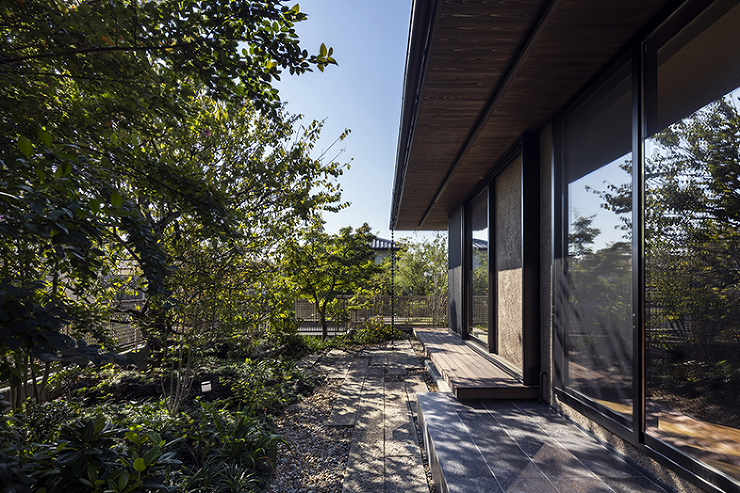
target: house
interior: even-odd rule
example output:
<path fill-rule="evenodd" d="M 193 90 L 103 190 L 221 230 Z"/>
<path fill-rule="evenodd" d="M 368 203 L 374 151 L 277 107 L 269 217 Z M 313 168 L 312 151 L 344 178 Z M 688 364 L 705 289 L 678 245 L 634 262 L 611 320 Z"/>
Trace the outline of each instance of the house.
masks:
<path fill-rule="evenodd" d="M 371 247 L 375 253 L 376 264 L 379 264 L 387 257 L 391 256 L 392 252 L 398 251 L 398 247 L 392 240 L 376 237 L 371 241 Z"/>
<path fill-rule="evenodd" d="M 708 491 L 740 491 L 740 86 L 740 5 L 735 1 L 595 0 L 506 1 L 474 0 L 415 0 L 413 4 L 391 215 L 392 230 L 448 230 L 449 246 L 449 331 L 514 375 L 529 394 L 587 427 L 655 474 L 676 477 L 675 484 Z"/>

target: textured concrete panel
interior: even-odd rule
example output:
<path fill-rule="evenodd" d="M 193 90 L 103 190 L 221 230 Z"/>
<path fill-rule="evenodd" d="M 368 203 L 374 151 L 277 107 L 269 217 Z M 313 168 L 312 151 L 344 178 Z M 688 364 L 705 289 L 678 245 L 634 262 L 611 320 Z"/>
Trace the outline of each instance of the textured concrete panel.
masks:
<path fill-rule="evenodd" d="M 499 349 L 498 354 L 521 372 L 523 369 L 523 301 L 522 297 L 523 285 L 522 268 L 498 271 L 498 333 Z"/>
<path fill-rule="evenodd" d="M 496 294 L 497 312 L 498 354 L 522 372 L 523 366 L 523 342 L 522 338 L 523 314 L 522 296 L 523 292 L 522 263 L 522 211 L 521 178 L 522 166 L 520 157 L 510 164 L 495 180 L 495 224 L 494 228 L 495 254 L 495 272 L 497 285 Z"/>

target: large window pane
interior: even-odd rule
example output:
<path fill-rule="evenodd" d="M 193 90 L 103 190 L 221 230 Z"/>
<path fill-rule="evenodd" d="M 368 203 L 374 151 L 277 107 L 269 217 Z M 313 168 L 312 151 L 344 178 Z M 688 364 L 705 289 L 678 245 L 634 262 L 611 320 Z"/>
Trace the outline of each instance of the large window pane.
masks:
<path fill-rule="evenodd" d="M 732 6 L 735 2 L 722 2 L 663 45 L 650 48 L 649 91 L 647 97 L 649 138 L 645 141 L 646 169 L 646 284 L 647 382 L 646 424 L 647 432 L 740 481 L 740 111 L 740 6 Z"/>
<path fill-rule="evenodd" d="M 563 343 L 565 357 L 560 370 L 565 387 L 582 395 L 604 410 L 610 409 L 628 420 L 632 417 L 633 348 L 631 275 L 632 269 L 631 239 L 632 169 L 631 138 L 631 80 L 629 62 L 625 65 L 563 121 L 561 127 L 562 162 L 564 174 L 564 214 L 563 277 L 557 284 L 558 331 Z"/>
<path fill-rule="evenodd" d="M 488 250 L 488 190 L 486 189 L 475 198 L 470 205 L 471 220 L 470 225 L 470 238 L 469 242 L 471 254 L 470 278 L 471 282 L 470 318 L 469 331 L 470 336 L 488 345 L 488 329 L 489 323 L 488 310 L 489 288 Z"/>

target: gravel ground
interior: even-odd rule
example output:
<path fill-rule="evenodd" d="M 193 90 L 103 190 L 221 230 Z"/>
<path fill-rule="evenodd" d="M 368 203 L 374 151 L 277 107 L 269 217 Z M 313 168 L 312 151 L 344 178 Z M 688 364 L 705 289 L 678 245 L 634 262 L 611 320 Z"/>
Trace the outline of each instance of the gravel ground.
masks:
<path fill-rule="evenodd" d="M 276 433 L 280 434 L 290 443 L 290 448 L 284 445 L 280 447 L 274 475 L 267 485 L 266 492 L 275 493 L 341 493 L 353 429 L 352 427 L 329 427 L 325 425 L 328 421 L 336 394 L 341 386 L 341 381 L 328 381 L 315 389 L 314 393 L 292 405 L 275 421 Z"/>
<path fill-rule="evenodd" d="M 282 435 L 291 446 L 281 445 L 279 451 L 274 474 L 265 486 L 265 493 L 341 493 L 353 431 L 353 427 L 326 427 L 337 392 L 341 389 L 341 380 L 327 380 L 322 375 L 319 384 L 311 395 L 304 397 L 298 402 L 288 407 L 282 415 L 275 419 L 275 432 Z M 427 373 L 423 371 L 429 391 L 436 391 L 436 387 Z M 423 456 L 428 479 L 431 485 L 431 476 L 425 453 Z M 420 345 L 412 343 L 418 355 L 422 357 Z M 430 493 L 434 493 L 433 489 L 430 485 Z"/>

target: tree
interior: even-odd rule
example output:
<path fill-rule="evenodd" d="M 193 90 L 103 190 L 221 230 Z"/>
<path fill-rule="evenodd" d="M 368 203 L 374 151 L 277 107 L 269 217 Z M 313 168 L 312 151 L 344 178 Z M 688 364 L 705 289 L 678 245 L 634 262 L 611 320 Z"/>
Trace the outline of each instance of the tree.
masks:
<path fill-rule="evenodd" d="M 397 294 L 404 295 L 427 296 L 431 302 L 433 324 L 437 325 L 442 322 L 445 309 L 443 305 L 448 289 L 448 263 L 446 239 L 444 235 L 437 233 L 432 240 L 425 239 L 415 242 L 408 239 L 401 240 L 396 256 L 396 268 L 394 289 Z M 383 286 L 391 286 L 390 277 L 391 259 L 386 257 L 383 264 Z"/>
<path fill-rule="evenodd" d="M 438 233 L 433 240 L 424 239 L 415 242 L 407 238 L 400 241 L 396 255 L 395 289 L 398 294 L 429 296 L 436 292 L 447 293 L 447 274 L 448 268 L 446 238 Z M 390 275 L 391 259 L 386 257 L 383 264 L 384 276 L 389 279 Z"/>
<path fill-rule="evenodd" d="M 212 151 L 211 160 L 198 164 L 210 150 L 189 145 L 170 145 L 170 139 L 189 139 L 190 144 L 216 133 L 216 128 L 196 125 L 209 106 L 233 116 L 242 108 L 283 125 L 277 92 L 269 83 L 284 71 L 297 74 L 336 63 L 324 44 L 315 56 L 300 48 L 294 24 L 307 18 L 296 6 L 290 9 L 277 0 L 208 1 L 180 0 L 43 1 L 11 0 L 0 5 L 0 245 L 3 306 L 19 306 L 32 315 L 25 318 L 12 312 L 0 312 L 0 351 L 7 371 L 19 354 L 14 339 L 20 331 L 41 330 L 51 357 L 63 357 L 70 343 L 54 346 L 60 326 L 88 332 L 100 325 L 97 312 L 87 301 L 106 294 L 100 281 L 115 274 L 119 258 L 140 268 L 140 287 L 165 307 L 173 285 L 173 271 L 177 263 L 163 238 L 190 224 L 203 245 L 222 246 L 234 231 L 229 222 L 238 208 L 224 185 L 230 179 L 226 146 Z M 310 190 L 321 171 L 305 176 L 300 171 L 290 179 L 305 184 L 296 191 Z M 294 200 L 302 214 L 316 204 Z M 259 203 L 240 198 L 258 211 L 251 218 L 259 217 Z M 296 142 L 295 153 L 306 153 L 302 142 Z M 259 200 L 273 200 L 269 189 Z M 30 354 L 37 356 L 41 346 L 35 345 Z M 308 162 L 290 158 L 284 163 Z M 243 153 L 249 142 L 235 149 Z"/>
<path fill-rule="evenodd" d="M 264 317 L 265 313 L 251 311 L 261 277 L 273 273 L 277 265 L 272 258 L 280 243 L 313 214 L 343 208 L 336 180 L 346 165 L 309 156 L 322 128 L 317 121 L 304 128 L 298 128 L 299 119 L 279 112 L 268 118 L 247 105 L 238 107 L 201 97 L 201 112 L 189 121 L 186 131 L 181 128 L 171 129 L 163 147 L 153 143 L 141 148 L 147 153 L 142 159 L 167 159 L 177 163 L 181 179 L 203 182 L 203 188 L 212 191 L 203 204 L 197 199 L 187 206 L 160 196 L 138 196 L 136 205 L 139 212 L 156 232 L 174 268 L 167 280 L 167 295 L 151 296 L 142 309 L 130 312 L 139 320 L 150 347 L 154 349 L 166 346 L 169 334 L 184 330 L 213 335 L 212 330 L 218 326 L 221 333 L 256 322 L 251 316 Z M 218 203 L 218 215 L 214 217 L 211 201 Z M 129 192 L 136 197 L 136 189 Z"/>
<path fill-rule="evenodd" d="M 299 239 L 295 239 L 286 243 L 284 269 L 288 286 L 300 296 L 310 300 L 314 303 L 322 325 L 322 337 L 326 338 L 328 334 L 328 323 L 332 316 L 332 311 L 337 307 L 339 295 L 354 295 L 355 301 L 363 291 L 371 290 L 372 281 L 381 268 L 375 263 L 375 254 L 371 247 L 372 241 L 375 237 L 366 223 L 355 231 L 350 227 L 342 228 L 337 235 L 326 234 L 321 220 L 314 220 L 302 233 Z"/>

